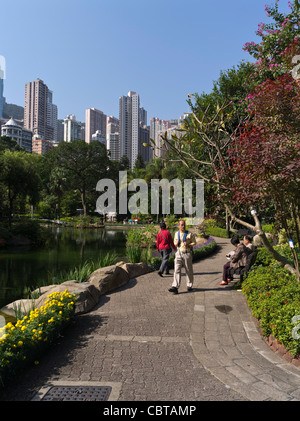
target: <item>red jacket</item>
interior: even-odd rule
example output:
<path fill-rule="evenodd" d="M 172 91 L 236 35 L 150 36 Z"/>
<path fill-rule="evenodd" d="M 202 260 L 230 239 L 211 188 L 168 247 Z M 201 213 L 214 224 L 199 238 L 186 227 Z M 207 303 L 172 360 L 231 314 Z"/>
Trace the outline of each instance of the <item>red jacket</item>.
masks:
<path fill-rule="evenodd" d="M 157 250 L 164 249 L 168 249 L 172 248 L 175 250 L 176 250 L 176 246 L 175 246 L 171 235 L 169 231 L 165 230 L 161 230 L 162 233 L 165 238 L 165 240 L 162 236 L 161 233 L 158 233 L 157 238 Z"/>

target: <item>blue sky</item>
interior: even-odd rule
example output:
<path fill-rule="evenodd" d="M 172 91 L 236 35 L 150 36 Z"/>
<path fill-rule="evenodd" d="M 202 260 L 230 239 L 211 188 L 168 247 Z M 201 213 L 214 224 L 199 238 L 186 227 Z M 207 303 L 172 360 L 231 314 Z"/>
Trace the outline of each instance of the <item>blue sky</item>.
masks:
<path fill-rule="evenodd" d="M 213 80 L 218 79 L 220 72 L 251 58 L 242 48 L 246 42 L 258 40 L 255 33 L 259 22 L 270 22 L 265 13 L 265 4 L 274 4 L 272 0 L 131 0 L 14 0 L 2 2 L 0 10 L 0 54 L 6 58 L 6 76 L 4 92 L 8 102 L 24 106 L 24 91 L 25 83 L 40 77 L 54 93 L 53 101 L 58 107 L 58 118 L 64 118 L 69 114 L 75 114 L 78 120 L 85 121 L 85 108 L 94 107 L 109 115 L 118 116 L 119 97 L 127 94 L 131 89 L 140 95 L 141 104 L 148 112 L 148 124 L 151 117 L 166 119 L 177 118 L 189 109 L 186 102 L 188 93 L 211 92 Z M 288 11 L 287 0 L 279 0 L 281 11 Z"/>

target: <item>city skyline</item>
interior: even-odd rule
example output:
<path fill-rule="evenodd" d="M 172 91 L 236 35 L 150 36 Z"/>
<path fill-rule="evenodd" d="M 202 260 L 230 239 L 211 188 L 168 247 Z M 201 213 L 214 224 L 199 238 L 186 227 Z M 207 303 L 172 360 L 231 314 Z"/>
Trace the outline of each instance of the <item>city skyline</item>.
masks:
<path fill-rule="evenodd" d="M 188 0 L 183 4 L 177 0 L 128 1 L 114 0 L 108 3 L 101 0 L 89 0 L 89 5 L 80 0 L 59 2 L 54 0 L 50 3 L 31 0 L 25 3 L 20 0 L 15 0 L 13 9 L 8 2 L 1 6 L 3 14 L 0 52 L 5 58 L 7 67 L 4 94 L 8 103 L 23 105 L 23 87 L 26 82 L 39 78 L 46 81 L 55 94 L 55 103 L 58 107 L 58 118 L 63 119 L 74 113 L 79 121 L 84 121 L 85 110 L 92 107 L 101 110 L 107 115 L 118 116 L 119 97 L 125 92 L 132 91 L 138 92 L 141 97 L 149 118 L 156 117 L 163 120 L 178 118 L 188 110 L 187 97 L 189 93 L 211 92 L 213 81 L 218 79 L 220 72 L 237 65 L 243 59 L 251 61 L 251 57 L 241 49 L 246 42 L 259 40 L 255 33 L 259 21 L 269 22 L 265 12 L 263 0 L 233 0 L 225 2 L 218 0 L 212 4 L 199 0 Z M 280 10 L 288 11 L 287 1 L 280 2 Z M 19 40 L 26 43 L 27 48 L 19 49 Z M 14 37 L 10 36 L 10 27 L 14 27 Z M 34 21 L 35 25 L 26 25 L 30 21 Z"/>

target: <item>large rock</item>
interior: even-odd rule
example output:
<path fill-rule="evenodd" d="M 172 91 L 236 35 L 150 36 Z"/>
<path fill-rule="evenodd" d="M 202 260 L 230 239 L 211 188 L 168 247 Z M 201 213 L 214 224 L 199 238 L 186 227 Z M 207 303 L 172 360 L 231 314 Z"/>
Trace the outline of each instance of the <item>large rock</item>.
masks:
<path fill-rule="evenodd" d="M 116 265 L 119 266 L 128 273 L 129 279 L 135 278 L 142 275 L 150 272 L 151 271 L 150 267 L 146 264 L 142 262 L 143 263 L 128 263 L 120 262 Z"/>
<path fill-rule="evenodd" d="M 34 300 L 19 300 L 2 308 L 1 312 L 13 317 L 15 316 L 14 306 L 21 306 L 21 309 L 25 314 L 33 308 L 41 308 L 48 299 L 48 296 L 54 292 L 63 292 L 67 289 L 72 294 L 76 294 L 77 296 L 75 307 L 75 315 L 86 313 L 92 310 L 99 302 L 100 296 L 126 285 L 129 280 L 150 272 L 152 270 L 144 263 L 139 263 L 135 264 L 131 263 L 120 262 L 115 265 L 101 268 L 93 272 L 85 283 L 80 283 L 75 280 L 67 281 L 59 285 L 51 285 L 38 288 L 33 292 L 41 293 L 40 297 Z"/>
<path fill-rule="evenodd" d="M 88 283 L 96 287 L 100 294 L 101 295 L 114 290 L 122 286 L 126 285 L 130 278 L 127 272 L 123 268 L 118 265 L 113 265 L 107 267 L 101 268 L 93 272 L 87 280 Z"/>
<path fill-rule="evenodd" d="M 75 306 L 75 314 L 80 314 L 89 312 L 91 310 L 98 304 L 100 297 L 99 291 L 95 287 L 94 285 L 87 283 L 80 283 L 77 281 L 67 281 L 59 285 L 54 286 L 50 286 L 35 302 L 36 309 L 43 306 L 47 300 L 49 295 L 55 292 L 63 292 L 67 289 L 69 293 L 77 295 Z"/>
<path fill-rule="evenodd" d="M 34 300 L 30 299 L 20 299 L 8 304 L 5 306 L 1 308 L 0 312 L 8 316 L 12 317 L 16 317 L 15 308 L 24 314 L 26 314 L 36 307 L 35 306 Z"/>

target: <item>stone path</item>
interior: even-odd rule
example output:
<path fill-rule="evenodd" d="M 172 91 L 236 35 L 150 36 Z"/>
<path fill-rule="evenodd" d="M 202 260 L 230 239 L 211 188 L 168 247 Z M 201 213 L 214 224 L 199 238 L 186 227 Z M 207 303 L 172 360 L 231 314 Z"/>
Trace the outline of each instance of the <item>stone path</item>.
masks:
<path fill-rule="evenodd" d="M 173 276 L 159 277 L 155 272 L 133 279 L 125 287 L 103 297 L 97 308 L 88 314 L 77 317 L 57 344 L 50 349 L 37 366 L 31 368 L 7 387 L 4 394 L 0 397 L 1 401 L 32 400 L 46 384 L 104 385 L 112 387 L 111 399 L 118 401 L 266 401 L 300 400 L 300 370 L 282 359 L 272 351 L 260 337 L 242 293 L 219 285 L 225 255 L 231 248 L 229 241 L 224 239 L 216 239 L 221 249 L 211 257 L 194 264 L 195 292 L 186 292 L 184 275 L 178 296 L 168 292 Z"/>

